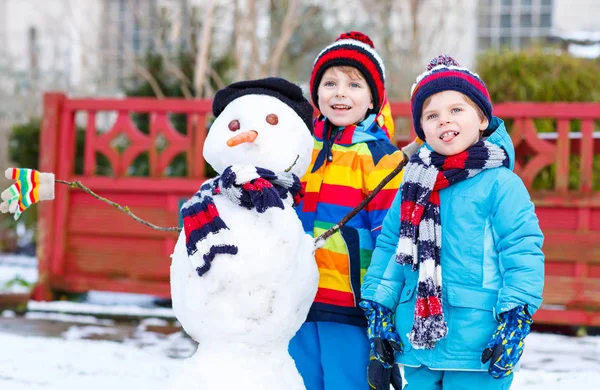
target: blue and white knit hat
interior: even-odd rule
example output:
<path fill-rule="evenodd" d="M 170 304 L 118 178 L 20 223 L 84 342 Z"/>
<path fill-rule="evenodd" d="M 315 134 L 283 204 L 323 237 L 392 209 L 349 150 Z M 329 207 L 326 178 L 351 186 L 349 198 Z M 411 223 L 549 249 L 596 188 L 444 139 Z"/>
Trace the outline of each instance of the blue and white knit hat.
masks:
<path fill-rule="evenodd" d="M 425 72 L 418 76 L 411 90 L 411 108 L 413 119 L 414 128 L 417 135 L 424 140 L 425 136 L 420 121 L 424 102 L 429 97 L 439 92 L 447 90 L 453 90 L 462 93 L 467 96 L 480 107 L 491 124 L 492 118 L 492 105 L 489 93 L 484 83 L 476 73 L 472 72 L 468 69 L 460 66 L 452 57 L 445 55 L 441 55 L 432 59 L 429 63 Z"/>

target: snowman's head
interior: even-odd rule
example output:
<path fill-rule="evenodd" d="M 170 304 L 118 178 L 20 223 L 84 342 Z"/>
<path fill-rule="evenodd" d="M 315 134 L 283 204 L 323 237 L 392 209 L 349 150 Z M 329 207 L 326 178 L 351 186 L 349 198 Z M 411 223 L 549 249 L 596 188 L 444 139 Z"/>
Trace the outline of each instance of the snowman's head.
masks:
<path fill-rule="evenodd" d="M 206 160 L 220 174 L 226 167 L 236 164 L 256 166 L 280 173 L 291 167 L 291 172 L 300 177 L 305 173 L 310 163 L 313 145 L 312 130 L 312 105 L 303 97 L 299 87 L 282 79 L 276 78 L 263 79 L 236 83 L 218 92 L 213 103 L 213 112 L 216 117 L 205 141 L 203 154 Z"/>

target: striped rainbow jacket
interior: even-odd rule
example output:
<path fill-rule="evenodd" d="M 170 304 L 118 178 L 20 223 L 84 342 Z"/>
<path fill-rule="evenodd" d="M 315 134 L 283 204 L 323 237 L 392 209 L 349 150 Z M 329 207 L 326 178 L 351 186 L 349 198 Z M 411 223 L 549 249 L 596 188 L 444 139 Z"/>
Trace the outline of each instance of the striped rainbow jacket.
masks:
<path fill-rule="evenodd" d="M 301 180 L 306 193 L 296 210 L 306 233 L 317 237 L 338 222 L 364 199 L 403 159 L 403 153 L 389 141 L 393 136 L 393 124 L 389 104 L 385 104 L 379 114 L 372 114 L 360 123 L 338 129 L 321 116 L 315 120 L 314 146 L 311 164 L 305 176 Z M 328 239 L 323 247 L 314 252 L 320 275 L 319 287 L 306 321 L 328 321 L 361 326 L 367 326 L 363 311 L 358 306 L 362 281 L 371 260 L 371 256 L 385 216 L 401 183 L 402 172 L 386 185 L 375 198 L 337 233 Z"/>

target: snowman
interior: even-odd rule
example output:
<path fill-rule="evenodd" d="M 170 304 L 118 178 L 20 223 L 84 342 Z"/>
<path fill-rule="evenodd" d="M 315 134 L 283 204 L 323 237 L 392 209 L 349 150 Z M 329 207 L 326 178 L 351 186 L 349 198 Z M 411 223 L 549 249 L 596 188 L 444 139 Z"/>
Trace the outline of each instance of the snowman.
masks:
<path fill-rule="evenodd" d="M 284 390 L 305 389 L 303 382 L 288 351 L 289 342 L 304 321 L 317 290 L 318 273 L 313 254 L 314 239 L 305 233 L 293 207 L 299 201 L 301 190 L 299 179 L 309 166 L 313 144 L 312 131 L 312 107 L 303 96 L 299 87 L 278 77 L 235 83 L 217 93 L 213 103 L 213 112 L 216 118 L 205 141 L 203 157 L 221 175 L 203 184 L 201 188 L 181 209 L 184 226 L 172 254 L 171 275 L 171 289 L 174 312 L 185 330 L 199 345 L 196 353 L 184 362 L 184 366 L 172 385 L 170 390 L 213 389 L 237 389 Z"/>
<path fill-rule="evenodd" d="M 199 345 L 196 353 L 185 361 L 181 371 L 172 384 L 171 390 L 215 389 L 280 390 L 306 389 L 288 350 L 289 342 L 304 321 L 317 290 L 318 272 L 314 257 L 315 242 L 303 229 L 294 209 L 301 196 L 300 179 L 310 164 L 313 142 L 311 133 L 313 108 L 296 85 L 278 77 L 235 83 L 218 92 L 213 102 L 213 112 L 216 118 L 205 141 L 204 157 L 220 175 L 208 181 L 181 209 L 184 226 L 172 254 L 171 275 L 171 290 L 174 312 L 184 329 Z M 10 168 L 5 171 L 6 177 L 17 182 L 1 193 L 0 211 L 13 213 L 16 219 L 33 203 L 54 198 L 55 179 L 53 174 L 28 169 Z"/>

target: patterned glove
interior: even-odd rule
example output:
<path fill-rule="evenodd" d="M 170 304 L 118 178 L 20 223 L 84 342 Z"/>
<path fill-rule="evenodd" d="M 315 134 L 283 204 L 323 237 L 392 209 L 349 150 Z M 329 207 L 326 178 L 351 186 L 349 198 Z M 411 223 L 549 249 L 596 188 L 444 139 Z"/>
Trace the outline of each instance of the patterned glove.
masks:
<path fill-rule="evenodd" d="M 42 200 L 50 200 L 54 199 L 54 190 L 55 182 L 53 173 L 42 173 L 32 169 L 8 168 L 5 172 L 6 179 L 17 180 L 13 185 L 1 193 L 0 212 L 5 213 L 9 212 L 13 214 L 16 221 L 24 211 L 33 204 Z"/>
<path fill-rule="evenodd" d="M 401 149 L 404 154 L 407 158 L 409 160 L 417 151 L 423 143 L 423 142 L 420 138 L 416 137 L 410 144 L 408 144 Z"/>
<path fill-rule="evenodd" d="M 386 368 L 391 368 L 395 360 L 395 352 L 402 352 L 402 344 L 393 324 L 392 317 L 393 314 L 391 310 L 373 301 L 364 300 L 360 302 L 360 306 L 365 312 L 367 318 L 368 324 L 367 334 L 370 342 L 371 353 L 375 360 L 379 361 Z"/>
<path fill-rule="evenodd" d="M 396 390 L 402 390 L 402 378 L 398 364 L 394 364 L 390 367 L 386 368 L 383 363 L 378 360 L 371 353 L 370 360 L 367 370 L 368 384 L 369 382 L 369 389 L 376 390 L 390 390 L 390 385 Z"/>
<path fill-rule="evenodd" d="M 501 322 L 484 351 L 481 359 L 482 363 L 490 362 L 488 371 L 494 378 L 499 379 L 511 375 L 523 352 L 525 338 L 530 332 L 530 327 L 533 322 L 531 315 L 529 313 L 527 304 L 513 309 L 500 315 Z"/>

